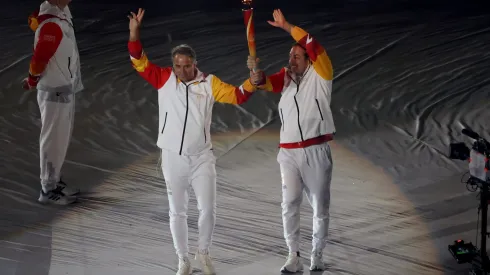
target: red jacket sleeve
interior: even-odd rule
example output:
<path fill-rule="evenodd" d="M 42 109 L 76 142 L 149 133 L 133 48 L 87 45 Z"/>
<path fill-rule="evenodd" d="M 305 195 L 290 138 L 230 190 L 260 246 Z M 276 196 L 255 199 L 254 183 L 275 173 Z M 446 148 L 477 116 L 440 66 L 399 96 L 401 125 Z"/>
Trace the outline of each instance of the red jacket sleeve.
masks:
<path fill-rule="evenodd" d="M 29 73 L 32 76 L 38 76 L 43 73 L 47 65 L 56 52 L 60 44 L 63 37 L 63 33 L 59 25 L 52 22 L 48 22 L 41 27 L 38 40 L 34 48 L 34 52 L 30 62 Z"/>
<path fill-rule="evenodd" d="M 262 82 L 257 85 L 259 89 L 271 92 L 279 93 L 282 92 L 284 86 L 286 70 L 287 69 L 283 68 L 278 72 L 269 76 L 266 76 L 264 72 L 262 72 L 263 76 L 262 77 Z"/>
<path fill-rule="evenodd" d="M 172 72 L 172 67 L 162 68 L 157 66 L 149 61 L 142 47 L 140 40 L 135 41 L 128 41 L 128 48 L 133 68 L 149 83 L 155 88 L 160 89 L 166 82 L 169 78 Z"/>

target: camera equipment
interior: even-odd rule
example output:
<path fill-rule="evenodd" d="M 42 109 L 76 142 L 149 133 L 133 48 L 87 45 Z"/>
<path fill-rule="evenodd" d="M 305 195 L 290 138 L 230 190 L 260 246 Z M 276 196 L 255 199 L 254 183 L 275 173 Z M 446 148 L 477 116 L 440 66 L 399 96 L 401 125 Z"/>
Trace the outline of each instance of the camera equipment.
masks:
<path fill-rule="evenodd" d="M 490 274 L 490 262 L 486 250 L 486 238 L 488 237 L 487 228 L 487 218 L 489 198 L 490 174 L 490 143 L 472 130 L 467 128 L 462 130 L 462 133 L 475 140 L 470 150 L 464 143 L 450 143 L 450 158 L 469 161 L 469 172 L 470 176 L 466 183 L 469 190 L 473 192 L 480 188 L 480 204 L 478 212 L 481 210 L 482 219 L 481 230 L 481 240 L 480 249 L 471 243 L 466 243 L 462 240 L 455 241 L 453 245 L 449 245 L 448 249 L 459 264 L 466 263 L 471 263 L 472 269 L 469 274 L 480 275 L 485 275 Z"/>

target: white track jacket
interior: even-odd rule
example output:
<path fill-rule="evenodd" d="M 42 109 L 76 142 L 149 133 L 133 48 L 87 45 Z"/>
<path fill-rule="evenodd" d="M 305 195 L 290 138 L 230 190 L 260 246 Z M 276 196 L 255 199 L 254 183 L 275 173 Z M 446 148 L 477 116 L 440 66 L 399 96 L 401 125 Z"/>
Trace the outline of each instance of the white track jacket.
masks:
<path fill-rule="evenodd" d="M 279 72 L 269 76 L 264 76 L 263 83 L 258 84 L 259 89 L 282 94 L 279 104 L 279 114 L 281 119 L 282 125 L 280 132 L 280 143 L 287 143 L 301 142 L 313 138 L 327 134 L 335 134 L 335 127 L 330 107 L 332 87 L 333 71 L 331 62 L 324 48 L 312 36 L 302 29 L 296 26 L 292 28 L 291 36 L 305 48 L 312 63 L 305 72 L 300 83 L 298 83 L 292 78 L 291 73 L 287 68 L 282 68 Z"/>
<path fill-rule="evenodd" d="M 80 59 L 70 11 L 68 7 L 62 10 L 55 5 L 51 5 L 47 0 L 40 5 L 40 9 L 29 17 L 29 25 L 35 32 L 34 49 L 34 53 L 30 63 L 29 71 L 30 77 L 38 78 L 37 89 L 48 92 L 71 93 L 76 93 L 84 88 L 81 80 Z"/>

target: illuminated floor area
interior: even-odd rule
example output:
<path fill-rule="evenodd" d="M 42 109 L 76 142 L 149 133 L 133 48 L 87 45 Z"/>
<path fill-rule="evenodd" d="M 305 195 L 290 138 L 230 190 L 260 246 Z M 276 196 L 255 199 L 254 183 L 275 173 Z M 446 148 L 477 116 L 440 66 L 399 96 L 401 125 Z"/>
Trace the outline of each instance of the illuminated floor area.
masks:
<path fill-rule="evenodd" d="M 159 158 L 156 154 L 150 158 L 138 160 L 116 171 L 104 171 L 106 179 L 78 204 L 61 212 L 51 223 L 36 225 L 29 229 L 19 229 L 2 242 L 5 253 L 18 255 L 2 261 L 2 267 L 6 267 L 15 272 L 5 274 L 24 274 L 18 264 L 27 257 L 46 261 L 35 263 L 49 269 L 49 274 L 171 274 L 175 271 L 177 262 L 172 245 L 168 222 L 168 204 L 162 180 L 154 169 Z M 330 242 L 325 254 L 330 266 L 324 274 L 391 274 L 395 265 L 402 274 L 443 274 L 438 261 L 437 250 L 430 238 L 427 226 L 417 214 L 412 204 L 400 191 L 389 176 L 368 161 L 351 152 L 336 142 L 331 142 L 335 162 L 334 177 L 332 183 L 332 194 Z M 278 274 L 280 266 L 284 263 L 286 250 L 282 235 L 280 208 L 281 187 L 278 166 L 275 160 L 277 149 L 277 133 L 265 129 L 253 135 L 218 160 L 218 216 L 212 253 L 219 274 Z M 306 199 L 302 211 L 302 236 L 304 243 L 302 251 L 305 256 L 311 248 L 311 210 Z M 196 245 L 197 221 L 196 202 L 192 196 L 189 212 L 190 245 L 193 253 Z M 96 169 L 79 167 L 80 173 L 92 173 Z"/>

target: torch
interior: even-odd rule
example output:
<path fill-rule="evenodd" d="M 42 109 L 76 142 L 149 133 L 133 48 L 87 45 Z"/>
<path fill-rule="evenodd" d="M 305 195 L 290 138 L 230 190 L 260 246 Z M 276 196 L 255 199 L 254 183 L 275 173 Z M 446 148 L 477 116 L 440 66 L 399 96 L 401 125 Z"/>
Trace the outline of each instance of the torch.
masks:
<path fill-rule="evenodd" d="M 242 10 L 244 18 L 244 23 L 246 27 L 246 34 L 248 43 L 249 55 L 255 58 L 256 56 L 255 33 L 253 19 L 253 13 L 252 0 L 242 0 L 243 7 Z M 256 67 L 252 70 L 255 72 Z"/>

